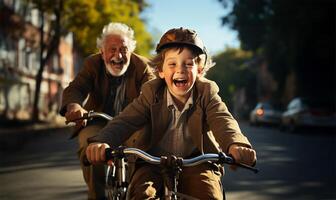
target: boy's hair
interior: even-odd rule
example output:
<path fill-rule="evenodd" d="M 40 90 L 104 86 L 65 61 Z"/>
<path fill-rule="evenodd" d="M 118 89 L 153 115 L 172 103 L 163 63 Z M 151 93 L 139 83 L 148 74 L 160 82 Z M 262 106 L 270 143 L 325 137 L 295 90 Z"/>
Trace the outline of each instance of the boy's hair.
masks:
<path fill-rule="evenodd" d="M 162 71 L 163 63 L 164 63 L 165 55 L 167 51 L 172 49 L 177 50 L 180 54 L 185 48 L 189 49 L 196 58 L 196 63 L 198 67 L 198 68 L 202 68 L 202 69 L 201 75 L 204 76 L 209 69 L 214 65 L 211 58 L 202 53 L 197 49 L 192 47 L 193 46 L 182 44 L 175 44 L 174 46 L 170 46 L 161 50 L 161 51 L 151 59 L 150 60 L 150 65 L 154 70 L 154 71 L 158 76 L 158 72 Z"/>
<path fill-rule="evenodd" d="M 133 29 L 122 23 L 112 22 L 106 25 L 105 25 L 102 31 L 101 36 L 97 38 L 97 48 L 100 49 L 102 48 L 105 38 L 110 35 L 117 35 L 128 38 L 128 40 L 127 47 L 130 52 L 133 52 L 136 46 L 136 42 L 134 38 L 134 33 Z"/>

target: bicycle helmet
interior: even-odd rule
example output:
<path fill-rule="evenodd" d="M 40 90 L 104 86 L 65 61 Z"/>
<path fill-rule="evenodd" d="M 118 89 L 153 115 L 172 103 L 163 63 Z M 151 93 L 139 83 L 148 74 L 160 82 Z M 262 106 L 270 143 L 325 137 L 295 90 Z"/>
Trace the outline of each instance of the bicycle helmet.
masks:
<path fill-rule="evenodd" d="M 206 55 L 207 55 L 207 52 L 205 47 L 201 39 L 194 30 L 182 28 L 183 27 L 179 28 L 174 28 L 167 31 L 161 38 L 159 42 L 156 47 L 156 52 L 158 53 L 162 50 L 169 47 L 176 45 L 182 44 L 189 45 L 196 48 L 197 49 L 202 53 Z"/>

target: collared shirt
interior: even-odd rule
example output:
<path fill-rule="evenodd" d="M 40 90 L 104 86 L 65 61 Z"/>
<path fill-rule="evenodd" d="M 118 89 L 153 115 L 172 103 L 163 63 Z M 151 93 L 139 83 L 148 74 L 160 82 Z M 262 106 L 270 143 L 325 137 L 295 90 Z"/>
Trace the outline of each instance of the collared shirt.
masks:
<path fill-rule="evenodd" d="M 187 112 L 193 104 L 193 91 L 185 104 L 183 109 L 180 112 L 174 101 L 171 94 L 167 88 L 167 106 L 171 113 L 172 118 L 167 130 L 165 134 L 160 142 L 153 152 L 155 154 L 158 156 L 165 155 L 173 155 L 177 156 L 186 157 L 190 155 L 196 148 L 188 131 L 187 122 Z"/>

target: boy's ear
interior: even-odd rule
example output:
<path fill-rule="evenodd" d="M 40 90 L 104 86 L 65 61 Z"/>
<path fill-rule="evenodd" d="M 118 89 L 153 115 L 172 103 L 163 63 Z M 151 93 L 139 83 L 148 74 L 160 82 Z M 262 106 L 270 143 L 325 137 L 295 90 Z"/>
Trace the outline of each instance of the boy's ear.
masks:
<path fill-rule="evenodd" d="M 198 70 L 198 74 L 196 75 L 201 76 L 202 76 L 204 72 L 204 68 L 202 67 L 200 67 L 196 70 Z"/>
<path fill-rule="evenodd" d="M 160 78 L 163 79 L 164 79 L 164 73 L 161 71 L 158 72 Z"/>

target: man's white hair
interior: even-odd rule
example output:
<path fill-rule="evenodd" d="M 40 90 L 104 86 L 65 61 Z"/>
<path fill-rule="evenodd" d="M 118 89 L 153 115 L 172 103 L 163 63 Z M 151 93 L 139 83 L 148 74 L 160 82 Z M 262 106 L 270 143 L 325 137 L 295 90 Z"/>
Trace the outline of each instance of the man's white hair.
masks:
<path fill-rule="evenodd" d="M 122 23 L 112 22 L 107 25 L 104 26 L 101 36 L 97 38 L 97 46 L 100 50 L 102 48 L 105 38 L 110 35 L 119 35 L 128 39 L 127 42 L 127 47 L 129 51 L 133 52 L 136 46 L 136 42 L 134 38 L 134 33 L 133 29 Z"/>

